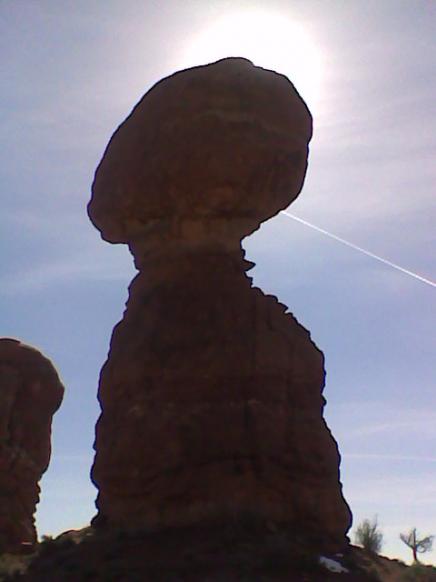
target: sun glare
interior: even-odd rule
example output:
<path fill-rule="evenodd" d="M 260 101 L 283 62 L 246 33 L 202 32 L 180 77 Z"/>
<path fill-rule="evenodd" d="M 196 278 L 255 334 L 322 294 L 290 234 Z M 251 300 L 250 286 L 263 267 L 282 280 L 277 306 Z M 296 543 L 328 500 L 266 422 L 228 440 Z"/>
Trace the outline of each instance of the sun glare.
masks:
<path fill-rule="evenodd" d="M 287 76 L 293 83 L 312 111 L 319 106 L 321 82 L 321 56 L 315 42 L 307 33 L 302 25 L 281 14 L 265 11 L 249 11 L 231 13 L 216 20 L 201 33 L 193 38 L 182 55 L 181 66 L 186 67 L 211 62 L 227 56 L 239 56 L 249 58 L 255 65 L 274 70 Z"/>

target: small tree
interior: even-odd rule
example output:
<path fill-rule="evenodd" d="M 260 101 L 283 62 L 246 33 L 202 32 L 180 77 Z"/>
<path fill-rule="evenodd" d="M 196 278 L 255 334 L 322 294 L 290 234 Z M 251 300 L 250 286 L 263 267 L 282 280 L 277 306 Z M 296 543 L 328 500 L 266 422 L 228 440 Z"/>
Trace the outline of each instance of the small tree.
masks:
<path fill-rule="evenodd" d="M 427 536 L 420 539 L 417 533 L 416 528 L 412 528 L 409 532 L 404 534 L 400 534 L 400 538 L 408 547 L 412 549 L 414 562 L 418 562 L 418 553 L 423 553 L 431 551 L 433 543 L 434 535 Z"/>
<path fill-rule="evenodd" d="M 355 542 L 363 547 L 366 551 L 374 553 L 379 553 L 383 544 L 383 535 L 379 529 L 378 524 L 377 517 L 374 517 L 372 521 L 368 519 L 363 520 L 357 527 L 355 533 Z"/>

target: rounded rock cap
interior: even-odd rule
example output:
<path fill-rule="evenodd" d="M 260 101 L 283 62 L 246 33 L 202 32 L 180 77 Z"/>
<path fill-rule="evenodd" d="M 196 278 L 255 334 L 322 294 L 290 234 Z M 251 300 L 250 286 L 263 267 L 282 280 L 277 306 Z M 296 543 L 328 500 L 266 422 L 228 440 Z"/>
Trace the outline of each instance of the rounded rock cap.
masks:
<path fill-rule="evenodd" d="M 199 239 L 210 237 L 240 239 L 257 229 L 260 223 L 287 207 L 301 192 L 307 166 L 308 144 L 312 135 L 312 120 L 309 110 L 291 83 L 285 76 L 256 66 L 244 58 L 227 58 L 211 64 L 183 70 L 163 79 L 149 90 L 113 135 L 96 172 L 88 212 L 92 222 L 101 232 L 103 239 L 116 243 L 129 243 L 133 249 L 138 241 L 152 240 L 156 232 L 171 238 L 193 237 Z M 221 225 L 234 224 L 232 233 Z"/>
<path fill-rule="evenodd" d="M 34 406 L 44 411 L 44 415 L 53 415 L 59 408 L 63 398 L 64 388 L 57 372 L 51 361 L 38 350 L 15 339 L 11 338 L 0 337 L 0 374 L 3 370 L 5 378 L 17 374 L 25 390 L 22 397 L 28 399 L 28 414 L 36 413 Z"/>

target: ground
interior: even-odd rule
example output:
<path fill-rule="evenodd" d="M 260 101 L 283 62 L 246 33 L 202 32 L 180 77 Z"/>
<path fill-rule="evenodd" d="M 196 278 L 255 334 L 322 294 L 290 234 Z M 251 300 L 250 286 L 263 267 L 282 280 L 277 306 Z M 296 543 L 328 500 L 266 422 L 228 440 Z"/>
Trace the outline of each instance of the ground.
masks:
<path fill-rule="evenodd" d="M 422 566 L 408 567 L 404 563 L 368 553 L 361 549 L 350 545 L 342 556 L 326 556 L 327 560 L 321 560 L 332 568 L 343 572 L 334 572 L 320 563 L 320 554 L 301 542 L 296 542 L 289 532 L 261 532 L 233 526 L 226 528 L 213 528 L 206 531 L 192 528 L 176 532 L 163 531 L 159 533 L 114 531 L 108 532 L 96 532 L 90 528 L 65 533 L 55 539 L 50 539 L 39 544 L 33 555 L 19 556 L 1 556 L 0 561 L 0 581 L 41 582 L 170 582 L 303 582 L 436 582 L 436 568 Z"/>

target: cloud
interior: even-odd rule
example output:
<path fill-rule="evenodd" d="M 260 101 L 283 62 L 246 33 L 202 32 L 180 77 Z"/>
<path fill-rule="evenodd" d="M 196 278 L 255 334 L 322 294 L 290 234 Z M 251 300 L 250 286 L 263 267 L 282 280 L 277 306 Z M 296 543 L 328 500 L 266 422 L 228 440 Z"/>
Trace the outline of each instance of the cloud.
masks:
<path fill-rule="evenodd" d="M 97 231 L 93 229 L 87 217 L 85 208 L 80 212 L 74 209 L 55 207 L 49 210 L 33 204 L 24 208 L 14 207 L 6 208 L 1 218 L 2 230 L 8 244 L 3 253 L 3 271 L 0 276 L 0 294 L 8 295 L 40 292 L 56 285 L 82 281 L 130 281 L 136 272 L 126 245 L 108 245 L 100 240 Z M 18 232 L 21 236 L 12 236 Z"/>
<path fill-rule="evenodd" d="M 372 424 L 364 424 L 347 432 L 347 441 L 356 438 L 361 439 L 370 437 L 391 436 L 396 433 L 407 434 L 419 433 L 422 436 L 436 437 L 436 428 L 434 424 L 435 420 L 435 415 L 431 418 L 422 413 L 419 418 L 400 421 L 396 420 Z M 353 420 L 356 422 L 355 415 Z"/>
<path fill-rule="evenodd" d="M 436 438 L 436 411 L 428 408 L 419 408 L 413 409 L 393 405 L 392 402 L 388 403 L 374 401 L 365 403 L 352 403 L 336 404 L 334 414 L 342 419 L 342 432 L 347 441 L 354 439 L 367 439 L 373 436 L 378 438 L 383 435 L 406 434 L 411 436 L 416 432 L 423 437 Z"/>
<path fill-rule="evenodd" d="M 436 463 L 436 456 L 408 455 L 397 455 L 374 453 L 357 453 L 341 452 L 341 457 L 347 459 L 383 461 L 406 462 L 412 461 L 415 462 L 432 463 Z"/>
<path fill-rule="evenodd" d="M 82 254 L 67 258 L 61 258 L 44 263 L 40 263 L 31 268 L 16 272 L 10 275 L 0 278 L 0 295 L 10 295 L 40 292 L 53 286 L 80 281 L 130 281 L 134 274 L 133 268 L 116 259 L 109 259 L 98 253 L 88 253 L 86 255 Z"/>
<path fill-rule="evenodd" d="M 380 506 L 387 507 L 392 506 L 400 508 L 406 508 L 410 511 L 414 507 L 428 506 L 428 512 L 434 515 L 434 511 L 431 510 L 436 496 L 436 489 L 435 470 L 419 474 L 404 474 L 400 476 L 393 476 L 388 473 L 385 466 L 381 464 L 373 467 L 373 471 L 368 472 L 364 481 L 360 478 L 353 478 L 350 470 L 347 480 L 347 495 L 352 504 L 365 503 L 374 507 Z"/>

